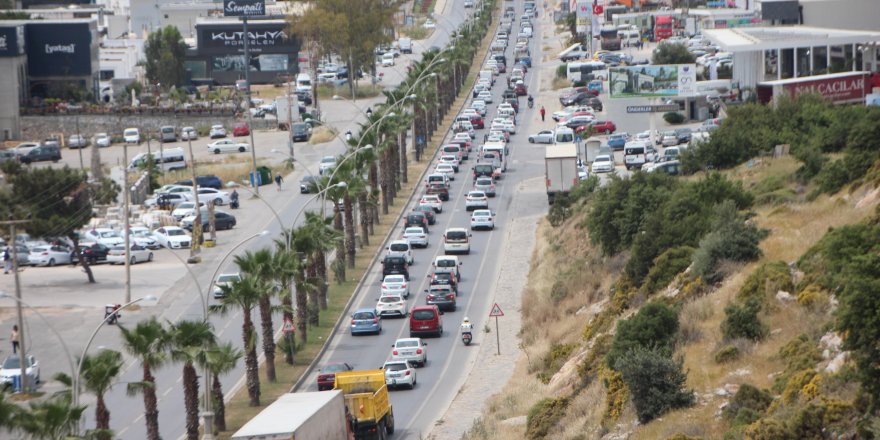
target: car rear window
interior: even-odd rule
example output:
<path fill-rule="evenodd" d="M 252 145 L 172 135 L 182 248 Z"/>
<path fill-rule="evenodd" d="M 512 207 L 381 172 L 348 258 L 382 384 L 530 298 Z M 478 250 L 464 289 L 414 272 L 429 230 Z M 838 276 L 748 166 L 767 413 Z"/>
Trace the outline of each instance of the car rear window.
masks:
<path fill-rule="evenodd" d="M 385 303 L 395 303 L 400 302 L 400 297 L 385 296 L 385 297 L 380 298 L 380 302 Z"/>
<path fill-rule="evenodd" d="M 431 320 L 435 318 L 435 313 L 431 310 L 419 310 L 412 313 L 412 318 L 415 320 Z M 404 343 L 401 343 L 397 346 L 407 346 L 402 344 Z M 416 346 L 414 345 L 408 345 L 411 346 Z"/>
<path fill-rule="evenodd" d="M 391 371 L 400 371 L 408 369 L 405 363 L 393 363 L 391 364 L 386 365 L 386 370 Z"/>
<path fill-rule="evenodd" d="M 372 312 L 357 312 L 353 314 L 353 319 L 360 319 L 365 320 L 374 318 L 374 316 Z"/>
<path fill-rule="evenodd" d="M 392 251 L 396 251 L 401 252 L 406 251 L 409 249 L 409 245 L 404 243 L 395 243 L 390 245 L 390 250 Z"/>
<path fill-rule="evenodd" d="M 455 267 L 455 260 L 451 259 L 441 259 L 436 262 L 437 267 Z"/>
<path fill-rule="evenodd" d="M 490 164 L 481 164 L 475 166 L 475 171 L 478 172 L 492 172 L 494 167 Z"/>
<path fill-rule="evenodd" d="M 448 231 L 446 234 L 446 240 L 449 242 L 466 242 L 468 238 L 467 231 Z"/>

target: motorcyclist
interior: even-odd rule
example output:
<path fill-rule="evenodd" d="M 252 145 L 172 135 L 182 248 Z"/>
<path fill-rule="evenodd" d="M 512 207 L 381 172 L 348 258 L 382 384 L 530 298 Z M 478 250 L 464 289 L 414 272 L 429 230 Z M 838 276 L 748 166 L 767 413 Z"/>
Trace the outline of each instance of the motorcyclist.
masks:
<path fill-rule="evenodd" d="M 462 322 L 461 327 L 461 332 L 463 335 L 466 334 L 472 334 L 473 326 L 468 317 L 465 317 Z"/>
<path fill-rule="evenodd" d="M 528 104 L 529 108 L 532 108 L 534 104 L 534 99 L 532 95 L 528 95 Z"/>
<path fill-rule="evenodd" d="M 239 195 L 236 190 L 232 190 L 234 191 L 230 194 L 230 199 L 232 207 L 237 208 L 239 204 Z"/>

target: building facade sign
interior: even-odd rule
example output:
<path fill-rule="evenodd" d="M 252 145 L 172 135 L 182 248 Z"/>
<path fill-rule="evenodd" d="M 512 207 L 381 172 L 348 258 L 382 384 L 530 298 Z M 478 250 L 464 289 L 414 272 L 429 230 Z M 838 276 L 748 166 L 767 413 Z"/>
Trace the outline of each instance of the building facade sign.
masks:
<path fill-rule="evenodd" d="M 0 57 L 11 57 L 23 55 L 25 52 L 24 43 L 25 45 L 24 30 L 24 26 L 20 25 L 15 26 L 0 27 Z"/>
<path fill-rule="evenodd" d="M 819 94 L 824 98 L 836 103 L 855 102 L 860 102 L 864 99 L 866 92 L 865 88 L 866 80 L 866 75 L 862 74 L 857 74 L 851 76 L 836 78 L 823 79 L 790 84 L 783 86 L 790 96 L 794 98 L 804 94 Z"/>
<path fill-rule="evenodd" d="M 92 75 L 93 52 L 92 47 L 92 32 L 88 22 L 78 23 L 28 23 L 26 30 L 26 43 L 28 58 L 28 73 L 33 77 L 73 76 L 87 76 Z"/>
<path fill-rule="evenodd" d="M 264 0 L 224 0 L 224 16 L 232 17 L 266 16 Z"/>
<path fill-rule="evenodd" d="M 243 53 L 244 47 L 244 33 L 241 24 L 219 24 L 217 25 L 197 25 L 198 33 L 198 49 L 201 54 L 222 54 Z M 275 23 L 269 23 L 249 22 L 248 29 L 248 44 L 250 53 L 260 53 L 264 52 L 281 53 L 298 48 L 294 41 L 289 37 L 285 24 Z"/>

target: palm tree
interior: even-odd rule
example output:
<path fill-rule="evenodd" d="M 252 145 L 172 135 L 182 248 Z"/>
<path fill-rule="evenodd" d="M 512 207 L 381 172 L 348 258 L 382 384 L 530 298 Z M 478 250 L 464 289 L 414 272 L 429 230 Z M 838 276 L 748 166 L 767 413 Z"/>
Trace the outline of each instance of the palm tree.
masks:
<path fill-rule="evenodd" d="M 272 316 L 271 298 L 276 291 L 270 287 L 270 282 L 276 278 L 272 264 L 273 256 L 270 249 L 266 248 L 253 252 L 248 251 L 243 255 L 236 256 L 234 260 L 243 273 L 259 279 L 266 288 L 258 303 L 261 323 L 262 347 L 266 362 L 266 375 L 269 382 L 276 382 L 275 355 L 274 326 Z"/>
<path fill-rule="evenodd" d="M 224 316 L 230 309 L 240 309 L 243 315 L 242 336 L 245 356 L 246 376 L 246 381 L 249 398 L 249 405 L 253 407 L 260 405 L 260 383 L 258 373 L 258 363 L 256 351 L 256 341 L 257 337 L 252 319 L 252 310 L 264 294 L 267 288 L 264 281 L 245 274 L 240 281 L 234 281 L 228 286 L 220 286 L 224 296 L 220 299 L 220 304 L 211 306 L 211 310 Z"/>
<path fill-rule="evenodd" d="M 22 411 L 20 407 L 14 403 L 6 400 L 7 395 L 5 391 L 0 391 L 0 431 L 4 431 L 11 434 L 19 428 L 17 423 L 20 412 Z"/>
<path fill-rule="evenodd" d="M 283 322 L 294 322 L 293 294 L 294 278 L 301 269 L 301 260 L 293 249 L 288 246 L 293 244 L 287 241 L 292 239 L 292 231 L 286 230 L 281 237 L 275 240 L 276 249 L 271 262 L 272 270 L 274 279 L 279 283 L 278 293 L 281 300 L 282 318 Z M 293 365 L 294 363 L 292 346 L 283 351 L 285 352 L 285 362 L 289 365 Z"/>
<path fill-rule="evenodd" d="M 57 440 L 67 439 L 75 430 L 87 406 L 73 406 L 70 397 L 61 395 L 44 401 L 29 403 L 29 410 L 19 412 L 14 425 L 34 439 Z"/>
<path fill-rule="evenodd" d="M 158 412 L 155 379 L 152 373 L 154 368 L 159 368 L 167 359 L 166 349 L 168 342 L 168 334 L 164 327 L 155 317 L 136 323 L 135 328 L 131 330 L 119 324 L 119 328 L 122 333 L 124 346 L 127 352 L 140 360 L 143 373 L 141 382 L 128 384 L 127 392 L 131 395 L 142 393 L 145 407 L 145 421 L 148 440 L 160 440 L 158 420 Z"/>
<path fill-rule="evenodd" d="M 108 440 L 112 438 L 112 432 L 110 428 L 110 412 L 106 405 L 104 396 L 112 387 L 123 366 L 122 354 L 117 351 L 106 349 L 93 356 L 86 356 L 82 359 L 81 374 L 82 384 L 86 390 L 96 395 L 96 402 L 95 413 L 96 427 L 94 435 L 97 440 Z M 69 376 L 63 373 L 57 373 L 53 378 L 70 388 L 65 393 L 75 392 L 72 388 L 73 381 Z"/>
<path fill-rule="evenodd" d="M 214 346 L 213 348 L 205 353 L 205 364 L 213 379 L 211 396 L 212 396 L 214 414 L 214 423 L 217 431 L 221 432 L 226 430 L 224 395 L 219 377 L 233 370 L 239 360 L 244 354 L 230 343 Z"/>
<path fill-rule="evenodd" d="M 196 363 L 204 366 L 205 352 L 217 342 L 211 324 L 206 321 L 197 321 L 183 320 L 169 326 L 169 346 L 172 359 L 178 362 L 183 362 L 183 368 L 182 377 L 186 418 L 186 437 L 190 440 L 198 440 L 199 430 L 199 379 L 195 367 Z"/>

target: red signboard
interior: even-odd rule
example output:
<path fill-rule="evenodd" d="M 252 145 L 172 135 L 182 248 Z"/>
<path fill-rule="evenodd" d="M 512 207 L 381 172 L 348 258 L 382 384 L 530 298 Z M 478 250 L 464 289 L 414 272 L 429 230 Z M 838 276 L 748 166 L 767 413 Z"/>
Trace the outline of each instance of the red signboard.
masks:
<path fill-rule="evenodd" d="M 825 98 L 835 103 L 858 102 L 863 101 L 866 93 L 866 79 L 867 75 L 863 73 L 856 73 L 854 74 L 838 77 L 809 80 L 808 79 L 802 82 L 794 82 L 783 85 L 783 89 L 794 99 L 803 94 L 818 94 Z"/>
<path fill-rule="evenodd" d="M 597 4 L 593 6 L 593 14 L 596 15 L 602 15 L 604 11 L 604 10 L 603 6 Z"/>

